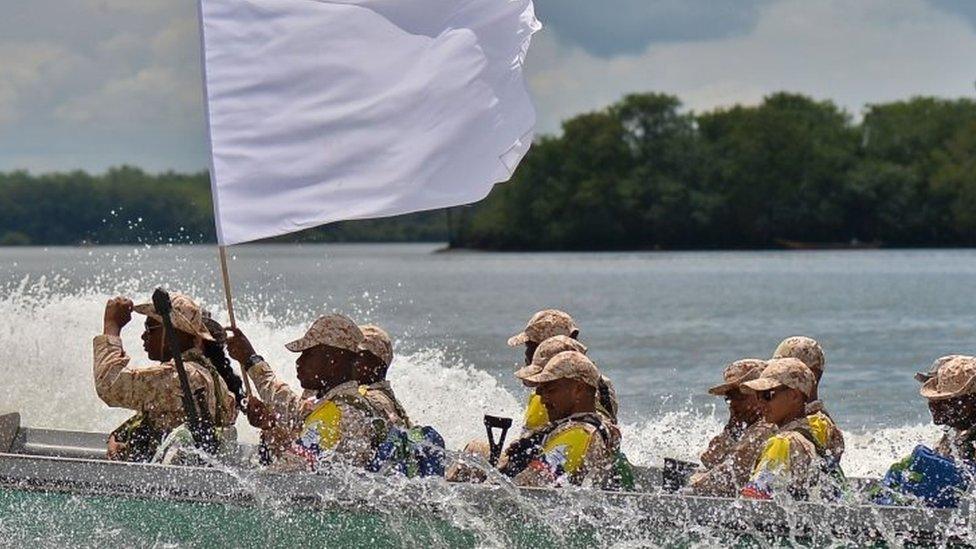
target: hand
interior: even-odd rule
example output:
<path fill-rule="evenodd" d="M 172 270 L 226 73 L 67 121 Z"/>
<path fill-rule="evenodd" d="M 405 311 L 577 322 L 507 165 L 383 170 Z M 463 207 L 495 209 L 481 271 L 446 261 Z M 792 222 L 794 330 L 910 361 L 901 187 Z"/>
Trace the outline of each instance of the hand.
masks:
<path fill-rule="evenodd" d="M 274 426 L 274 418 L 269 408 L 261 401 L 254 397 L 247 399 L 245 411 L 247 417 L 250 424 L 254 427 L 262 430 L 262 431 L 270 429 Z"/>
<path fill-rule="evenodd" d="M 122 328 L 131 321 L 133 307 L 133 303 L 130 299 L 119 296 L 111 299 L 106 303 L 103 320 L 103 333 L 107 335 L 113 335 L 118 336 Z"/>
<path fill-rule="evenodd" d="M 123 454 L 127 449 L 127 444 L 125 443 L 117 442 L 114 435 L 112 435 L 108 438 L 107 445 L 107 460 L 118 461 L 123 459 Z"/>
<path fill-rule="evenodd" d="M 231 328 L 233 335 L 227 339 L 226 345 L 229 356 L 238 362 L 243 364 L 252 356 L 256 353 L 251 343 L 239 328 Z"/>

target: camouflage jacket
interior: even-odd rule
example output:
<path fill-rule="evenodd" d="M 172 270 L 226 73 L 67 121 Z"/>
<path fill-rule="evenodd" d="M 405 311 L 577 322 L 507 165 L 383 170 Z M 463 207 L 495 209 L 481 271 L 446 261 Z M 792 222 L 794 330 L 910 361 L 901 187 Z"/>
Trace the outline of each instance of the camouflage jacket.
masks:
<path fill-rule="evenodd" d="M 832 420 L 823 413 L 816 413 L 790 422 L 767 439 L 746 485 L 742 489 L 739 495 L 752 499 L 771 499 L 775 493 L 783 492 L 796 499 L 832 500 L 837 498 L 842 487 L 843 475 L 839 463 L 830 453 L 829 442 L 835 435 L 832 431 L 837 429 Z"/>
<path fill-rule="evenodd" d="M 956 460 L 965 460 L 972 461 L 976 460 L 976 429 L 961 431 L 955 429 L 951 429 L 942 436 L 935 448 L 935 452 L 942 456 Z"/>
<path fill-rule="evenodd" d="M 185 422 L 182 393 L 176 367 L 172 361 L 139 367 L 129 365 L 131 357 L 123 351 L 122 340 L 118 336 L 100 335 L 93 339 L 94 361 L 93 370 L 96 392 L 108 406 L 138 411 L 155 429 L 170 430 Z M 206 404 L 217 427 L 233 426 L 237 416 L 237 408 L 234 396 L 227 388 L 226 384 L 203 354 L 193 348 L 182 355 L 191 391 Z"/>
<path fill-rule="evenodd" d="M 712 439 L 707 450 L 702 454 L 701 459 L 704 469 L 695 473 L 689 480 L 690 491 L 696 495 L 719 497 L 736 497 L 748 480 L 754 465 L 770 436 L 776 432 L 776 426 L 760 420 L 738 433 L 727 429 Z"/>
<path fill-rule="evenodd" d="M 826 449 L 831 456 L 839 462 L 845 450 L 845 443 L 843 433 L 833 422 L 833 418 L 826 409 L 822 400 L 817 400 L 807 403 L 805 413 L 808 417 L 819 413 L 824 415 L 833 423 L 834 427 L 830 432 L 830 437 L 826 443 Z"/>
<path fill-rule="evenodd" d="M 411 423 L 405 410 L 396 397 L 389 381 L 385 380 L 373 384 L 360 386 L 360 391 L 368 402 L 378 411 L 381 412 L 389 424 L 405 428 L 409 428 Z"/>
<path fill-rule="evenodd" d="M 523 486 L 558 486 L 566 484 L 594 487 L 603 487 L 611 473 L 615 457 L 611 446 L 618 445 L 620 441 L 607 440 L 612 434 L 601 433 L 599 428 L 582 416 L 595 414 L 577 414 L 562 420 L 542 439 L 538 453 L 529 463 L 527 467 L 514 477 L 514 483 Z"/>

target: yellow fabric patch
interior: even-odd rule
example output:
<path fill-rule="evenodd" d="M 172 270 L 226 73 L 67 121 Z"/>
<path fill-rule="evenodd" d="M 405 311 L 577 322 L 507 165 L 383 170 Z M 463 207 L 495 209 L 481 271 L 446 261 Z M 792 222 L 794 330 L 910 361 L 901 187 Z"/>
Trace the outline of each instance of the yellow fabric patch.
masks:
<path fill-rule="evenodd" d="M 818 413 L 806 417 L 812 435 L 821 448 L 826 447 L 832 425 L 830 421 L 825 415 Z"/>
<path fill-rule="evenodd" d="M 547 455 L 547 461 L 552 461 L 552 457 L 558 453 L 565 473 L 573 474 L 581 467 L 591 439 L 591 433 L 581 426 L 576 426 L 550 437 L 543 446 L 543 453 Z"/>
<path fill-rule="evenodd" d="M 366 385 L 359 385 L 358 387 L 358 391 L 361 396 L 366 396 L 366 395 L 368 391 L 368 386 Z"/>
<path fill-rule="evenodd" d="M 341 439 L 341 431 L 340 424 L 342 417 L 342 412 L 335 402 L 330 400 L 322 403 L 310 414 L 307 417 L 304 424 L 304 429 L 305 433 L 312 431 L 317 432 L 319 440 L 319 447 L 323 450 L 330 450 L 336 446 Z"/>
<path fill-rule="evenodd" d="M 788 468 L 790 461 L 790 442 L 789 438 L 781 436 L 773 436 L 767 442 L 757 462 L 754 473 L 764 469 L 769 469 Z"/>
<path fill-rule="evenodd" d="M 541 428 L 549 423 L 548 412 L 539 395 L 533 392 L 528 403 L 524 419 L 524 424 L 527 429 L 534 430 Z"/>

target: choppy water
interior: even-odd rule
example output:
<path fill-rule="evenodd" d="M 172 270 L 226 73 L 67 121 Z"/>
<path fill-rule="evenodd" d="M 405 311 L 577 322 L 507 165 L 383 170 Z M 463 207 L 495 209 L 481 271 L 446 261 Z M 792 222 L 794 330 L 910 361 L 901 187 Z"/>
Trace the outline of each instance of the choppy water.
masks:
<path fill-rule="evenodd" d="M 525 392 L 510 375 L 523 354 L 504 345 L 537 308 L 559 307 L 575 315 L 594 361 L 615 381 L 621 400 L 625 452 L 637 463 L 656 466 L 665 455 L 692 460 L 725 419 L 720 401 L 705 395 L 705 389 L 720 378 L 722 365 L 739 357 L 768 356 L 781 338 L 803 333 L 821 340 L 829 361 L 821 393 L 838 423 L 849 435 L 843 465 L 850 475 L 876 475 L 919 442 L 932 442 L 937 436 L 911 374 L 942 354 L 973 352 L 976 251 L 920 251 L 551 254 L 434 253 L 434 245 L 283 245 L 234 247 L 231 266 L 240 323 L 260 351 L 286 378 L 294 380 L 293 358 L 282 345 L 301 334 L 314 316 L 334 310 L 386 327 L 394 337 L 397 356 L 390 376 L 412 418 L 438 427 L 452 448 L 483 434 L 482 414 L 518 415 Z M 118 293 L 146 300 L 154 285 L 189 292 L 220 315 L 225 315 L 214 247 L 163 247 L 155 248 L 0 248 L 0 408 L 21 410 L 28 425 L 106 431 L 128 415 L 105 407 L 92 392 L 90 339 L 100 331 L 103 301 Z M 138 320 L 124 334 L 126 346 L 140 359 Z M 238 428 L 254 439 L 243 419 Z"/>

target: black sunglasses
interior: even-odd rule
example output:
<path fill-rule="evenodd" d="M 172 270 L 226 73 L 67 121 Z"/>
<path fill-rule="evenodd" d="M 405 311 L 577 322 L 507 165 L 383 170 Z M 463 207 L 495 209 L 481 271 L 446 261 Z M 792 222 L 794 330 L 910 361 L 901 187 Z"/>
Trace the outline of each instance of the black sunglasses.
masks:
<path fill-rule="evenodd" d="M 764 391 L 759 394 L 759 398 L 764 401 L 769 402 L 775 399 L 776 395 L 778 394 L 776 390 L 771 390 L 767 391 Z"/>

